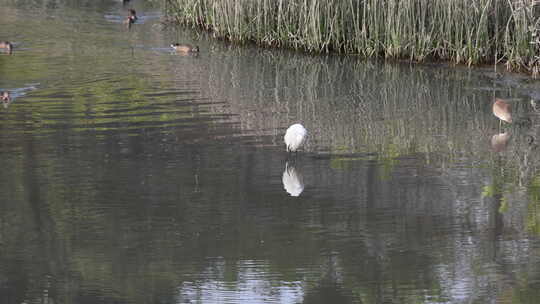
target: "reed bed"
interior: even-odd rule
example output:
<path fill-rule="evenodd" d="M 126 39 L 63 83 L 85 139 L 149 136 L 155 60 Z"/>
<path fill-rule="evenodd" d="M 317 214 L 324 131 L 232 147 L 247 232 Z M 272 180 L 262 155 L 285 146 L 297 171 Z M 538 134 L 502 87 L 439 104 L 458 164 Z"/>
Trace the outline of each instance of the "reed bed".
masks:
<path fill-rule="evenodd" d="M 366 57 L 382 57 L 417 61 L 432 60 L 446 60 L 464 64 L 505 63 L 508 69 L 516 71 L 527 71 L 537 76 L 540 71 L 539 55 L 540 43 L 540 1 L 536 0 L 348 0 L 334 1 L 312 0 L 166 0 L 168 13 L 179 23 L 200 27 L 213 32 L 216 37 L 239 42 L 252 42 L 265 46 L 285 47 L 313 52 L 335 52 L 360 55 Z"/>

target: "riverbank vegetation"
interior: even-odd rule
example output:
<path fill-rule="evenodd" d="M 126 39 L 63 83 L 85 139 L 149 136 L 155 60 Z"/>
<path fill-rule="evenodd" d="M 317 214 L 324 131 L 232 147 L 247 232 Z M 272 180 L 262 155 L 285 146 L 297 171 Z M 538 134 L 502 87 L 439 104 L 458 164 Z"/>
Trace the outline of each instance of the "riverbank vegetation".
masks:
<path fill-rule="evenodd" d="M 179 23 L 202 28 L 211 31 L 216 37 L 239 42 L 253 42 L 263 46 L 274 46 L 305 50 L 309 52 L 335 52 L 359 55 L 365 57 L 378 57 L 398 59 L 408 59 L 414 61 L 441 60 L 470 65 L 481 64 L 505 64 L 510 71 L 525 71 L 537 76 L 540 71 L 540 17 L 540 2 L 535 0 L 346 0 L 337 1 L 303 0 L 166 0 L 168 13 Z"/>

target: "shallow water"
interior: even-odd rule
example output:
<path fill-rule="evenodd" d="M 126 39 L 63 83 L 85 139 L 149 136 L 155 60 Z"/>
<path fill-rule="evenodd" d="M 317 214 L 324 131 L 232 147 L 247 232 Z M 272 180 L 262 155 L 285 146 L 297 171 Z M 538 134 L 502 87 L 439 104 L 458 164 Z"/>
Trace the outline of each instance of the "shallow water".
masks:
<path fill-rule="evenodd" d="M 162 26 L 160 8 L 135 0 L 124 7 L 120 1 L 24 1 L 0 0 L 0 40 L 11 40 L 16 44 L 12 56 L 0 52 L 0 91 L 9 90 L 13 99 L 0 110 L 0 303 L 497 303 L 538 303 L 540 282 L 540 161 L 539 153 L 540 107 L 531 99 L 538 96 L 539 83 L 523 76 L 497 73 L 490 69 L 361 61 L 353 57 L 303 55 L 290 52 L 231 45 L 191 30 Z M 310 132 L 304 151 L 288 159 L 282 139 L 287 125 L 301 121 Z M 511 101 L 517 123 L 501 126 L 490 110 L 495 96 Z M 167 47 L 176 41 L 201 46 L 200 55 L 181 56 Z M 141 19 L 128 30 L 120 23 L 128 7 L 135 7 Z"/>

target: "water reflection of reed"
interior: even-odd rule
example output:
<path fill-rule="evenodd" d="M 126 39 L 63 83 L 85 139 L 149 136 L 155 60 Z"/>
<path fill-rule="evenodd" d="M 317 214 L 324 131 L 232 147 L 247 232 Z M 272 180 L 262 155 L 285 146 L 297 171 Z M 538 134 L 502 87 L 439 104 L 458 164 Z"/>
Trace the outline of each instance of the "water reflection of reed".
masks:
<path fill-rule="evenodd" d="M 332 166 L 344 168 L 348 158 L 340 155 L 357 155 L 361 158 L 368 152 L 392 170 L 397 170 L 395 164 L 412 156 L 420 162 L 415 168 L 424 168 L 434 175 L 441 176 L 455 194 L 461 208 L 466 208 L 466 202 L 483 190 L 476 188 L 463 193 L 460 185 L 484 179 L 487 187 L 502 187 L 514 205 L 506 218 L 513 222 L 527 206 L 523 203 L 531 188 L 521 193 L 512 187 L 529 185 L 538 178 L 540 159 L 535 151 L 540 129 L 540 119 L 529 102 L 524 102 L 508 83 L 491 79 L 488 74 L 475 73 L 457 68 L 446 68 L 442 66 L 412 66 L 405 64 L 381 64 L 340 57 L 318 57 L 245 49 L 222 50 L 208 58 L 206 79 L 202 85 L 211 98 L 227 99 L 230 106 L 222 111 L 239 114 L 236 118 L 245 132 L 250 132 L 261 137 L 269 135 L 276 145 L 281 145 L 282 133 L 290 123 L 300 121 L 311 131 L 306 150 L 318 153 L 331 152 Z M 532 123 L 525 125 L 514 124 L 507 127 L 511 138 L 497 137 L 494 149 L 491 141 L 498 128 L 499 121 L 492 113 L 493 99 L 500 94 L 513 97 L 513 112 L 516 117 L 528 117 Z M 469 167 L 503 168 L 502 183 L 495 183 L 496 176 L 484 176 L 468 171 Z"/>
<path fill-rule="evenodd" d="M 494 127 L 496 122 L 488 111 L 494 93 L 484 88 L 492 85 L 487 78 L 474 77 L 461 70 L 454 70 L 438 67 L 414 67 L 404 64 L 381 64 L 357 61 L 351 58 L 327 57 L 323 58 L 248 50 L 244 49 L 214 54 L 208 61 L 207 92 L 215 98 L 226 98 L 230 103 L 229 112 L 236 113 L 243 129 L 262 135 L 277 135 L 289 122 L 302 121 L 310 131 L 310 149 L 349 153 L 362 151 L 377 152 L 381 155 L 397 155 L 436 152 L 446 155 L 455 156 L 465 153 L 480 156 L 489 150 L 484 141 L 473 138 L 486 138 Z"/>

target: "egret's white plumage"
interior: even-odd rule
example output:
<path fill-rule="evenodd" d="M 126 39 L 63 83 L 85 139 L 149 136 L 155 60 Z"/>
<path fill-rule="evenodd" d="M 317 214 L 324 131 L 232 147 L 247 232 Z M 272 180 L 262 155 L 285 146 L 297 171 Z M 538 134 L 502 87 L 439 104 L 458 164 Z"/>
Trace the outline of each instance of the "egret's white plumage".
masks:
<path fill-rule="evenodd" d="M 303 178 L 299 171 L 297 171 L 295 167 L 287 162 L 286 165 L 285 170 L 283 173 L 282 180 L 285 191 L 292 196 L 298 197 L 302 193 L 304 189 L 304 185 Z"/>
<path fill-rule="evenodd" d="M 298 148 L 300 148 L 303 144 L 304 143 L 307 136 L 307 130 L 300 124 L 293 124 L 288 128 L 284 137 L 284 141 L 286 145 L 288 153 L 289 152 L 296 152 Z"/>

